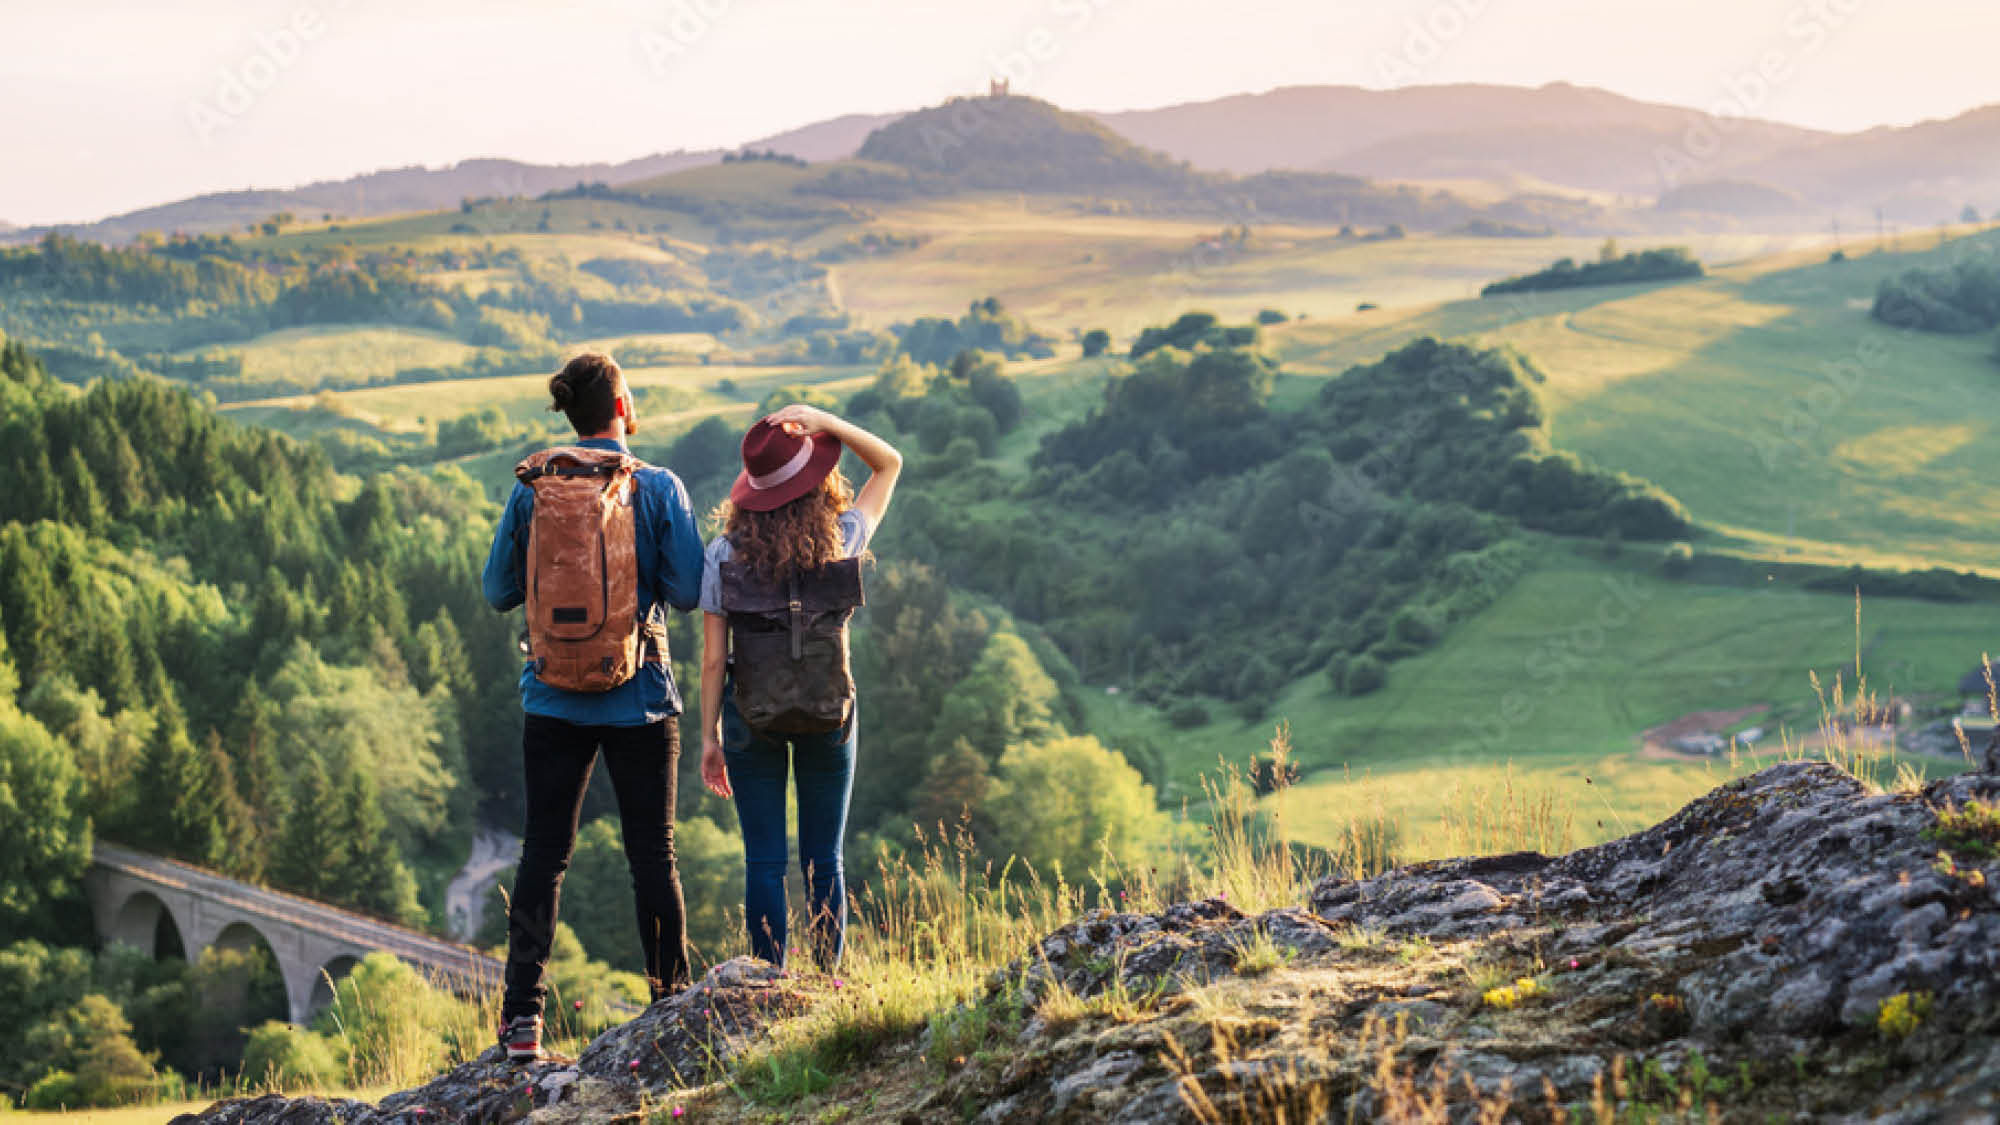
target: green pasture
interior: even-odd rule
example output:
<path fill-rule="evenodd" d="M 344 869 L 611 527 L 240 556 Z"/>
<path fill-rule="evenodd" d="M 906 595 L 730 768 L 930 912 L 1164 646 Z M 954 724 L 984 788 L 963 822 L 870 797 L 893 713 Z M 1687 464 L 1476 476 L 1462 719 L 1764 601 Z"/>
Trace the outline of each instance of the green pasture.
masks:
<path fill-rule="evenodd" d="M 1181 792 L 1192 793 L 1199 775 L 1262 750 L 1276 721 L 1290 722 L 1297 761 L 1312 782 L 1347 773 L 1391 774 L 1512 762 L 1523 771 L 1571 770 L 1610 758 L 1633 758 L 1642 732 L 1691 712 L 1757 708 L 1769 733 L 1804 740 L 1817 733 L 1821 712 L 1809 677 L 1816 672 L 1830 692 L 1835 676 L 1851 666 L 1856 648 L 1855 603 L 1847 595 L 1806 592 L 1746 570 L 1726 583 L 1671 579 L 1659 573 L 1657 551 L 1628 546 L 1615 562 L 1590 556 L 1588 545 L 1552 540 L 1541 544 L 1537 565 L 1485 612 L 1452 629 L 1438 648 L 1391 665 L 1387 686 L 1368 697 L 1342 698 L 1317 674 L 1293 683 L 1262 720 L 1243 722 L 1222 703 L 1209 701 L 1210 723 L 1191 730 L 1173 730 L 1158 711 L 1094 687 L 1089 695 L 1092 726 L 1109 741 L 1146 741 L 1164 750 L 1169 774 Z M 1862 604 L 1860 645 L 1870 690 L 1954 703 L 1949 687 L 2000 639 L 2000 607 L 1885 599 Z"/>
<path fill-rule="evenodd" d="M 270 332 L 245 341 L 193 349 L 197 352 L 234 354 L 242 358 L 245 376 L 254 379 L 284 379 L 310 385 L 351 386 L 373 379 L 393 377 L 400 369 L 424 366 L 452 366 L 468 361 L 478 350 L 446 334 L 425 329 L 377 324 L 307 326 Z"/>

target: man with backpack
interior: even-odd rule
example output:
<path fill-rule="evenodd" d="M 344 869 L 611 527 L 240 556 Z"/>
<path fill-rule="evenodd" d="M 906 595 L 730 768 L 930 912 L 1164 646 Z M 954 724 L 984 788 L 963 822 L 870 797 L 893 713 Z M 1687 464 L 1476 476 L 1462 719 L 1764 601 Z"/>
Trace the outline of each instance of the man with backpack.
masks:
<path fill-rule="evenodd" d="M 703 546 L 683 483 L 672 473 L 632 458 L 624 439 L 637 428 L 633 399 L 619 367 L 608 355 L 586 352 L 550 379 L 551 410 L 563 410 L 578 435 L 577 443 L 540 452 L 521 462 L 483 573 L 484 596 L 502 613 L 526 602 L 529 655 L 521 676 L 526 813 L 522 852 L 511 902 L 501 1037 L 513 1061 L 539 1058 L 545 985 L 562 879 L 572 855 L 582 802 L 600 750 L 612 777 L 634 889 L 646 974 L 655 999 L 686 987 L 689 977 L 683 897 L 673 847 L 680 698 L 668 663 L 667 607 L 687 611 L 696 606 L 704 570 Z"/>

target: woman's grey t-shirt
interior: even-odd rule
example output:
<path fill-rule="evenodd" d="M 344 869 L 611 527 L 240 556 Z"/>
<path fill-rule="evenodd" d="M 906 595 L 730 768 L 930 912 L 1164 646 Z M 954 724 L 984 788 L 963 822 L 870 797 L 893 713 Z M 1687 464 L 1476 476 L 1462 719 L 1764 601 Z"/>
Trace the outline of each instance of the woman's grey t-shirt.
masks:
<path fill-rule="evenodd" d="M 733 557 L 733 549 L 726 535 L 719 535 L 707 547 L 699 597 L 699 608 L 706 613 L 722 615 L 720 565 Z M 850 509 L 837 516 L 842 535 L 845 557 L 856 557 L 864 551 L 873 531 L 866 517 L 856 510 Z"/>

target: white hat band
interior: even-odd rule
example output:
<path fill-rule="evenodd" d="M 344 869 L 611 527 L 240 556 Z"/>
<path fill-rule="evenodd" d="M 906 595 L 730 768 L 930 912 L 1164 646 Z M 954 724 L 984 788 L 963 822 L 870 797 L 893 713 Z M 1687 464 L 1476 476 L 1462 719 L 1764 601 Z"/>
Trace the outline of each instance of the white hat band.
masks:
<path fill-rule="evenodd" d="M 790 480 L 805 468 L 812 454 L 814 446 L 810 440 L 804 440 L 795 455 L 784 465 L 767 474 L 760 475 L 748 474 L 748 482 L 753 489 L 764 490 L 776 487 Z"/>

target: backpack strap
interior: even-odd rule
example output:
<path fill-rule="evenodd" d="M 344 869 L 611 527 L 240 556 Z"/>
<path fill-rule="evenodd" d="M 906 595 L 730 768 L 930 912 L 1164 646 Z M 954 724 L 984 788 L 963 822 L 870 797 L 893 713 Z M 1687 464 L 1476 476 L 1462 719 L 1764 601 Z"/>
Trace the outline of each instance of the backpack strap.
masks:
<path fill-rule="evenodd" d="M 614 478 L 634 472 L 644 464 L 627 454 L 566 445 L 542 451 L 522 460 L 514 470 L 518 481 L 531 487 L 535 481 L 547 477 L 581 478 L 586 477 Z"/>
<path fill-rule="evenodd" d="M 789 616 L 791 651 L 791 657 L 795 662 L 803 659 L 804 612 L 797 573 L 795 569 L 788 578 Z"/>

